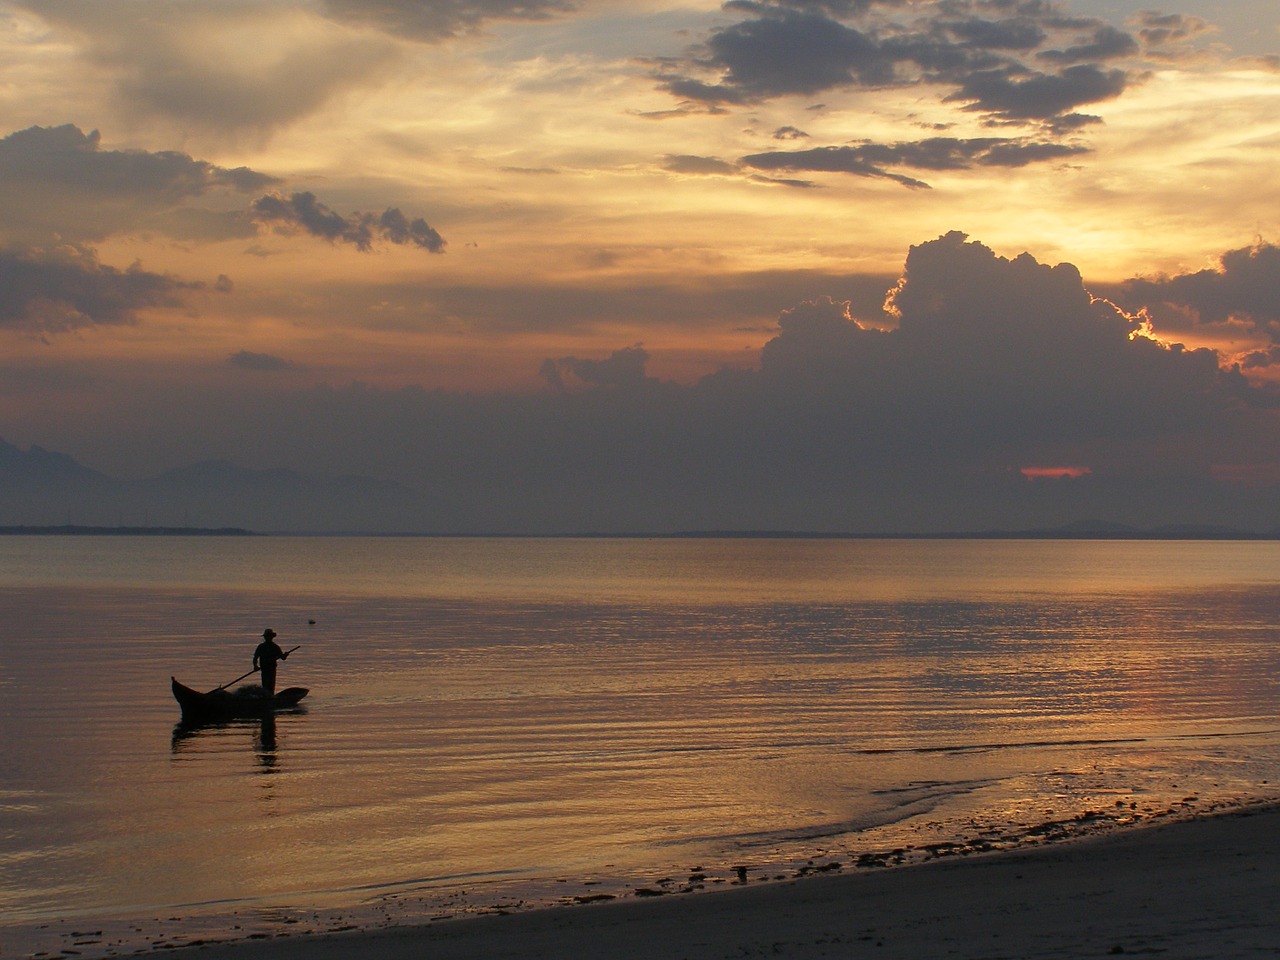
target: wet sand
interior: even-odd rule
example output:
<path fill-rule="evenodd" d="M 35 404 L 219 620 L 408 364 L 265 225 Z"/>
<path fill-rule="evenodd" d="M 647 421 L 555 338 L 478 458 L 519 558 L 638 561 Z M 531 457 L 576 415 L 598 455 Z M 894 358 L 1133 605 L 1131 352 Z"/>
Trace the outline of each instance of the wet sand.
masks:
<path fill-rule="evenodd" d="M 1009 852 L 942 859 L 907 867 L 866 869 L 784 881 L 760 881 L 711 892 L 625 900 L 443 921 L 427 925 L 205 945 L 180 950 L 178 955 L 211 960 L 341 960 L 351 956 L 380 960 L 522 957 L 573 960 L 596 956 L 624 960 L 655 958 L 844 957 L 1068 958 L 1147 954 L 1168 958 L 1277 956 L 1280 945 L 1280 806 L 1268 806 L 1180 822 L 1127 829 L 1096 837 Z"/>

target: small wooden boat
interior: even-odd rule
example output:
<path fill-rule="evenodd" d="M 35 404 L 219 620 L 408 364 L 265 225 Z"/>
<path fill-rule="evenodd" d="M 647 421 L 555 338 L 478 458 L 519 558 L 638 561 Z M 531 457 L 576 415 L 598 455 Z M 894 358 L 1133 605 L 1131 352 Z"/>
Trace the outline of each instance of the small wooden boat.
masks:
<path fill-rule="evenodd" d="M 217 723 L 240 718 L 257 718 L 270 715 L 275 712 L 295 707 L 309 692 L 307 688 L 293 687 L 279 691 L 272 697 L 267 697 L 261 687 L 242 688 L 234 692 L 221 688 L 205 693 L 189 688 L 171 677 L 173 695 L 181 706 L 183 724 Z"/>

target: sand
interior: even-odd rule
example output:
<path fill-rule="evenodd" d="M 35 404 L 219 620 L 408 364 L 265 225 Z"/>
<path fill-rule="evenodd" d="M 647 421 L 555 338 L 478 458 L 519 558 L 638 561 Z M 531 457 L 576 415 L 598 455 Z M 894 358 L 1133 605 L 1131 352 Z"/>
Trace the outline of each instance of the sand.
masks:
<path fill-rule="evenodd" d="M 494 958 L 569 960 L 598 957 L 612 960 L 859 957 L 890 958 L 1067 958 L 1146 954 L 1166 958 L 1280 957 L 1280 807 L 1271 806 L 1182 822 L 1131 828 L 1088 839 L 1009 852 L 940 860 L 908 867 L 856 870 L 786 881 L 762 881 L 712 892 L 626 900 L 452 920 L 419 926 L 208 945 L 179 950 L 177 955 L 208 960 L 380 960 Z"/>

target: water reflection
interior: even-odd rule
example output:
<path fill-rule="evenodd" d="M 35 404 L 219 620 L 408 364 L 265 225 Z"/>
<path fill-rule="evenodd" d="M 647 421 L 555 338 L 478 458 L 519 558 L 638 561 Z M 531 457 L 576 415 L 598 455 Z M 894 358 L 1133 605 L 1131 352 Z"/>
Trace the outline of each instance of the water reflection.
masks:
<path fill-rule="evenodd" d="M 256 719 L 241 719 L 215 723 L 197 724 L 179 723 L 172 728 L 171 753 L 175 758 L 226 753 L 225 747 L 234 739 L 249 733 L 258 773 L 271 774 L 279 770 L 279 740 L 277 715 L 269 714 Z M 306 713 L 302 707 L 289 711 L 292 716 Z"/>
<path fill-rule="evenodd" d="M 269 772 L 275 767 L 277 742 L 276 733 L 276 720 L 274 715 L 267 715 L 261 718 L 255 742 L 259 762 L 265 772 Z"/>
<path fill-rule="evenodd" d="M 1177 807 L 1271 794 L 1280 776 L 1280 590 L 1280 544 L 1116 544 L 749 542 L 256 541 L 248 559 L 276 556 L 282 578 L 242 569 L 220 552 L 247 545 L 190 543 L 181 564 L 159 562 L 181 544 L 85 544 L 84 568 L 73 563 L 79 545 L 50 537 L 36 587 L 20 563 L 6 584 L 5 541 L 0 543 L 0 677 L 8 677 L 0 732 L 0 918 L 147 905 L 322 896 L 425 876 L 577 876 L 609 869 L 636 879 L 667 875 L 672 863 L 742 863 L 745 836 L 755 863 L 788 861 L 820 848 L 861 853 L 970 837 L 976 821 L 1007 834 L 1100 811 L 1152 818 Z M 246 621 L 308 630 L 307 682 L 326 693 L 315 711 L 174 728 L 170 755 L 162 740 L 177 714 L 166 675 L 218 676 L 243 650 Z M 201 582 L 199 591 L 153 585 L 151 569 Z M 102 580 L 92 551 L 107 550 L 122 583 Z"/>

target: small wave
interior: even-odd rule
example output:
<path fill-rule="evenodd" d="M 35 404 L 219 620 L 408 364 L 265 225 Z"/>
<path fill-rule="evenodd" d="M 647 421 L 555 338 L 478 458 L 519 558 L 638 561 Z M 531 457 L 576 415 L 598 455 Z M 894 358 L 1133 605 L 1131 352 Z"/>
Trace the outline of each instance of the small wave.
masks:
<path fill-rule="evenodd" d="M 1026 740 L 961 744 L 943 744 L 878 748 L 872 747 L 856 749 L 851 752 L 857 755 L 875 756 L 880 755 L 958 754 L 1020 749 L 1120 745 L 1158 742 L 1200 740 L 1225 740 L 1246 737 L 1275 736 L 1280 729 L 1263 729 L 1258 730 L 1173 734 L 1161 736 L 1145 736 L 1106 738 L 1071 738 Z"/>

